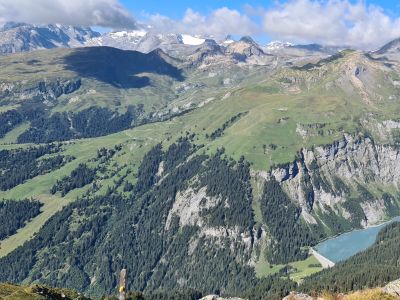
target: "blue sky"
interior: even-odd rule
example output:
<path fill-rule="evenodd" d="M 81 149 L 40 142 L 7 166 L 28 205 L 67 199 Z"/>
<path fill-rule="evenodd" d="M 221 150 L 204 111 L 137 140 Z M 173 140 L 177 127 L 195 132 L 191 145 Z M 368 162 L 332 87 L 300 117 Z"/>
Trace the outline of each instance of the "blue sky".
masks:
<path fill-rule="evenodd" d="M 204 14 L 210 13 L 211 11 L 224 6 L 241 11 L 248 5 L 255 7 L 261 7 L 268 8 L 273 7 L 276 1 L 272 0 L 258 0 L 240 1 L 236 0 L 232 1 L 224 0 L 184 0 L 186 1 L 178 0 L 122 0 L 121 3 L 129 9 L 136 17 L 140 18 L 143 12 L 153 14 L 157 13 L 168 16 L 172 18 L 182 18 L 187 8 L 191 8 Z M 388 14 L 400 15 L 400 0 L 367 0 L 366 3 L 377 5 L 386 10 Z M 352 0 L 351 2 L 355 3 L 356 1 Z M 280 1 L 284 3 L 288 1 Z"/>
<path fill-rule="evenodd" d="M 152 24 L 160 30 L 171 31 L 187 31 L 187 33 L 216 35 L 231 34 L 238 36 L 247 34 L 252 36 L 263 43 L 273 40 L 283 40 L 296 43 L 319 43 L 331 45 L 344 45 L 359 48 L 374 48 L 392 39 L 400 37 L 400 5 L 399 0 L 268 0 L 229 1 L 225 0 L 208 0 L 198 1 L 194 0 L 176 1 L 148 0 L 144 1 L 130 0 L 121 0 L 123 5 L 130 11 L 137 20 Z"/>
<path fill-rule="evenodd" d="M 259 0 L 255 1 L 240 1 L 214 0 L 207 0 L 199 1 L 191 0 L 183 1 L 151 0 L 145 1 L 129 0 L 125 0 L 121 2 L 139 18 L 142 12 L 153 14 L 159 13 L 173 18 L 182 18 L 187 8 L 189 8 L 202 13 L 207 14 L 218 8 L 225 7 L 238 10 L 242 12 L 247 4 L 255 7 L 261 6 L 265 7 L 270 6 L 273 1 L 263 1 Z"/>
<path fill-rule="evenodd" d="M 363 49 L 374 49 L 393 39 L 400 37 L 400 0 L 239 0 L 233 1 L 219 0 L 91 0 L 0 0 L 0 24 L 9 21 L 17 21 L 38 24 L 58 23 L 68 25 L 79 25 L 100 28 L 104 31 L 115 30 L 134 30 L 139 22 L 151 25 L 151 30 L 161 33 L 179 33 L 222 38 L 229 34 L 236 36 L 250 35 L 263 43 L 273 40 L 278 40 L 296 43 L 318 43 L 326 45 L 347 46 Z"/>

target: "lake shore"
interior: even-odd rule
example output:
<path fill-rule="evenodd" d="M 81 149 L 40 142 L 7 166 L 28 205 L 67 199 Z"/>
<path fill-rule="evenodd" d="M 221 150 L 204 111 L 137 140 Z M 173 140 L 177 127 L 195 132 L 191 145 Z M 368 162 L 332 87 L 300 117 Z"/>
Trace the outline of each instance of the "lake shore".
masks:
<path fill-rule="evenodd" d="M 400 221 L 400 215 L 389 220 L 379 224 L 375 224 L 367 227 L 363 229 L 357 229 L 341 234 L 340 235 L 321 242 L 315 246 L 313 250 L 326 259 L 332 262 L 337 262 L 345 260 L 354 255 L 366 249 L 372 245 L 375 241 L 377 236 L 382 228 L 393 222 Z"/>
<path fill-rule="evenodd" d="M 322 255 L 312 248 L 310 250 L 313 256 L 319 261 L 321 265 L 324 269 L 333 267 L 336 264 L 330 260 Z"/>

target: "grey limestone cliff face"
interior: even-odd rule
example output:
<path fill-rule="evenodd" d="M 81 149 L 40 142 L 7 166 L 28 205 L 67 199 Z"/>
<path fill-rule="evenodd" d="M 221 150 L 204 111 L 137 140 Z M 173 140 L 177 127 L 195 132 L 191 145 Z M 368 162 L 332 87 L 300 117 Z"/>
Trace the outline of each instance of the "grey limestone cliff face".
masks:
<path fill-rule="evenodd" d="M 8 54 L 38 50 L 43 49 L 61 48 L 82 47 L 87 40 L 100 36 L 100 34 L 91 30 L 90 28 L 70 26 L 56 25 L 51 24 L 38 26 L 29 24 L 8 22 L 7 24 L 0 28 L 0 54 Z"/>
<path fill-rule="evenodd" d="M 299 151 L 296 159 L 291 163 L 277 167 L 268 172 L 253 173 L 260 185 L 269 180 L 275 179 L 296 206 L 300 208 L 302 218 L 311 228 L 322 231 L 325 237 L 353 229 L 375 224 L 395 214 L 399 214 L 399 206 L 397 197 L 400 179 L 400 149 L 393 145 L 376 143 L 371 137 L 345 134 L 342 138 L 331 144 Z M 173 223 L 181 228 L 188 227 L 197 228 L 188 242 L 188 257 L 195 259 L 199 249 L 223 250 L 242 265 L 254 267 L 263 255 L 273 239 L 266 223 L 256 225 L 252 228 L 245 228 L 231 224 L 220 225 L 208 222 L 208 211 L 216 207 L 223 207 L 229 210 L 229 201 L 223 197 L 207 195 L 207 185 L 197 189 L 194 184 L 185 190 L 178 191 L 165 222 L 165 231 L 170 231 Z"/>
<path fill-rule="evenodd" d="M 31 83 L 32 84 L 24 83 L 23 81 L 22 85 L 14 84 L 10 84 L 4 83 L 0 84 L 0 96 L 2 95 L 6 98 L 11 98 L 15 100 L 30 100 L 35 99 L 49 103 L 55 100 L 62 95 L 70 94 L 76 91 L 81 87 L 82 83 L 81 78 L 73 78 L 69 79 L 62 79 L 51 81 L 43 80 Z"/>
<path fill-rule="evenodd" d="M 330 145 L 317 147 L 313 149 L 304 149 L 299 152 L 298 157 L 293 163 L 272 170 L 266 177 L 272 176 L 280 183 L 291 199 L 301 207 L 303 217 L 307 222 L 317 224 L 317 211 L 325 212 L 329 209 L 346 219 L 350 219 L 354 213 L 346 203 L 352 198 L 357 197 L 357 203 L 366 217 L 360 220 L 360 225 L 364 226 L 376 223 L 382 220 L 390 214 L 390 209 L 395 209 L 397 203 L 391 195 L 383 192 L 384 190 L 398 191 L 400 178 L 400 172 L 399 149 L 394 146 L 375 143 L 372 138 L 356 136 L 345 134 L 341 139 Z"/>
<path fill-rule="evenodd" d="M 165 230 L 170 230 L 171 224 L 174 217 L 178 217 L 180 227 L 189 226 L 195 226 L 199 228 L 198 232 L 191 237 L 188 249 L 188 255 L 191 256 L 195 251 L 197 247 L 204 248 L 212 248 L 216 249 L 229 247 L 231 254 L 244 264 L 249 265 L 254 265 L 258 257 L 256 250 L 261 244 L 266 237 L 264 231 L 257 233 L 257 229 L 244 229 L 239 226 L 214 226 L 208 223 L 207 216 L 204 212 L 208 209 L 215 207 L 222 203 L 226 208 L 229 205 L 226 200 L 220 197 L 211 197 L 207 195 L 207 188 L 205 187 L 195 190 L 190 187 L 186 191 L 178 191 L 173 206 L 168 215 L 165 226 Z"/>

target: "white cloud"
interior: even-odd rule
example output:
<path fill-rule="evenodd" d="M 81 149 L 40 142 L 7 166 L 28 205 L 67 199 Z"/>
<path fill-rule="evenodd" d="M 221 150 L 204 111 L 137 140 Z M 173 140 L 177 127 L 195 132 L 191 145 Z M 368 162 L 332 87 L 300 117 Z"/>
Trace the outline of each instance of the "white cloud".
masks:
<path fill-rule="evenodd" d="M 198 35 L 210 35 L 220 38 L 228 34 L 239 35 L 263 35 L 276 39 L 297 43 L 318 43 L 330 45 L 343 45 L 367 49 L 375 48 L 393 39 L 400 37 L 400 17 L 394 17 L 377 5 L 368 5 L 366 1 L 360 0 L 356 2 L 349 0 L 279 0 L 285 2 L 276 2 L 272 7 L 268 8 L 245 6 L 243 11 L 236 10 L 223 7 L 215 10 L 206 15 L 195 11 L 191 9 L 187 9 L 182 19 L 176 20 L 159 14 L 146 16 L 145 21 L 151 25 L 154 31 L 166 33 L 182 33 Z M 74 25 L 99 26 L 116 29 L 123 29 L 135 28 L 136 24 L 130 13 L 121 5 L 120 0 L 0 0 L 0 24 L 9 21 L 19 21 L 38 24 L 55 23 Z"/>
<path fill-rule="evenodd" d="M 273 8 L 264 12 L 263 19 L 263 27 L 265 32 L 274 38 L 303 43 L 308 43 L 313 42 L 331 45 L 346 45 L 359 48 L 375 48 L 393 39 L 400 37 L 400 18 L 392 18 L 387 15 L 382 8 L 374 5 L 367 5 L 364 1 L 360 1 L 354 4 L 347 0 L 329 0 L 325 1 L 309 0 L 291 0 L 283 4 L 278 4 Z"/>
<path fill-rule="evenodd" d="M 155 30 L 167 33 L 185 33 L 197 35 L 212 35 L 218 37 L 223 37 L 228 34 L 247 35 L 256 34 L 258 30 L 257 26 L 248 15 L 242 14 L 238 11 L 224 7 L 214 10 L 210 15 L 203 15 L 188 8 L 184 16 L 181 20 L 174 20 L 162 15 L 153 15 L 149 16 L 149 21 Z"/>
<path fill-rule="evenodd" d="M 32 23 L 36 24 L 57 23 L 68 25 L 99 26 L 114 28 L 135 28 L 135 22 L 129 12 L 120 4 L 118 0 L 0 0 L 0 21 L 12 21 Z"/>
<path fill-rule="evenodd" d="M 241 35 L 265 35 L 272 38 L 297 43 L 319 43 L 327 45 L 348 46 L 357 48 L 370 49 L 378 47 L 391 40 L 400 37 L 400 18 L 390 17 L 381 7 L 374 5 L 369 5 L 364 1 L 352 2 L 348 0 L 290 0 L 283 2 L 276 2 L 272 8 L 268 8 L 245 6 L 244 13 L 224 7 L 213 11 L 209 15 L 204 15 L 192 10 L 188 9 L 181 20 L 174 20 L 162 15 L 154 15 L 148 16 L 148 20 L 156 31 L 172 33 L 207 34 L 222 37 L 228 34 Z M 257 22 L 261 18 L 262 25 Z"/>

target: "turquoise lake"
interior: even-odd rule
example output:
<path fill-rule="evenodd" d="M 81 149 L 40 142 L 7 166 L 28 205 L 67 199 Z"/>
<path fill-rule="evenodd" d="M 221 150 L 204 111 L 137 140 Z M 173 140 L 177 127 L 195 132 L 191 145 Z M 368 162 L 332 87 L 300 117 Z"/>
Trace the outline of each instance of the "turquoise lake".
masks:
<path fill-rule="evenodd" d="M 376 239 L 377 235 L 382 228 L 392 222 L 396 221 L 400 221 L 400 216 L 398 216 L 389 221 L 377 226 L 364 229 L 360 230 L 356 230 L 343 234 L 331 239 L 329 239 L 317 245 L 314 249 L 319 253 L 330 260 L 335 263 L 346 259 L 366 249 L 374 243 Z"/>

